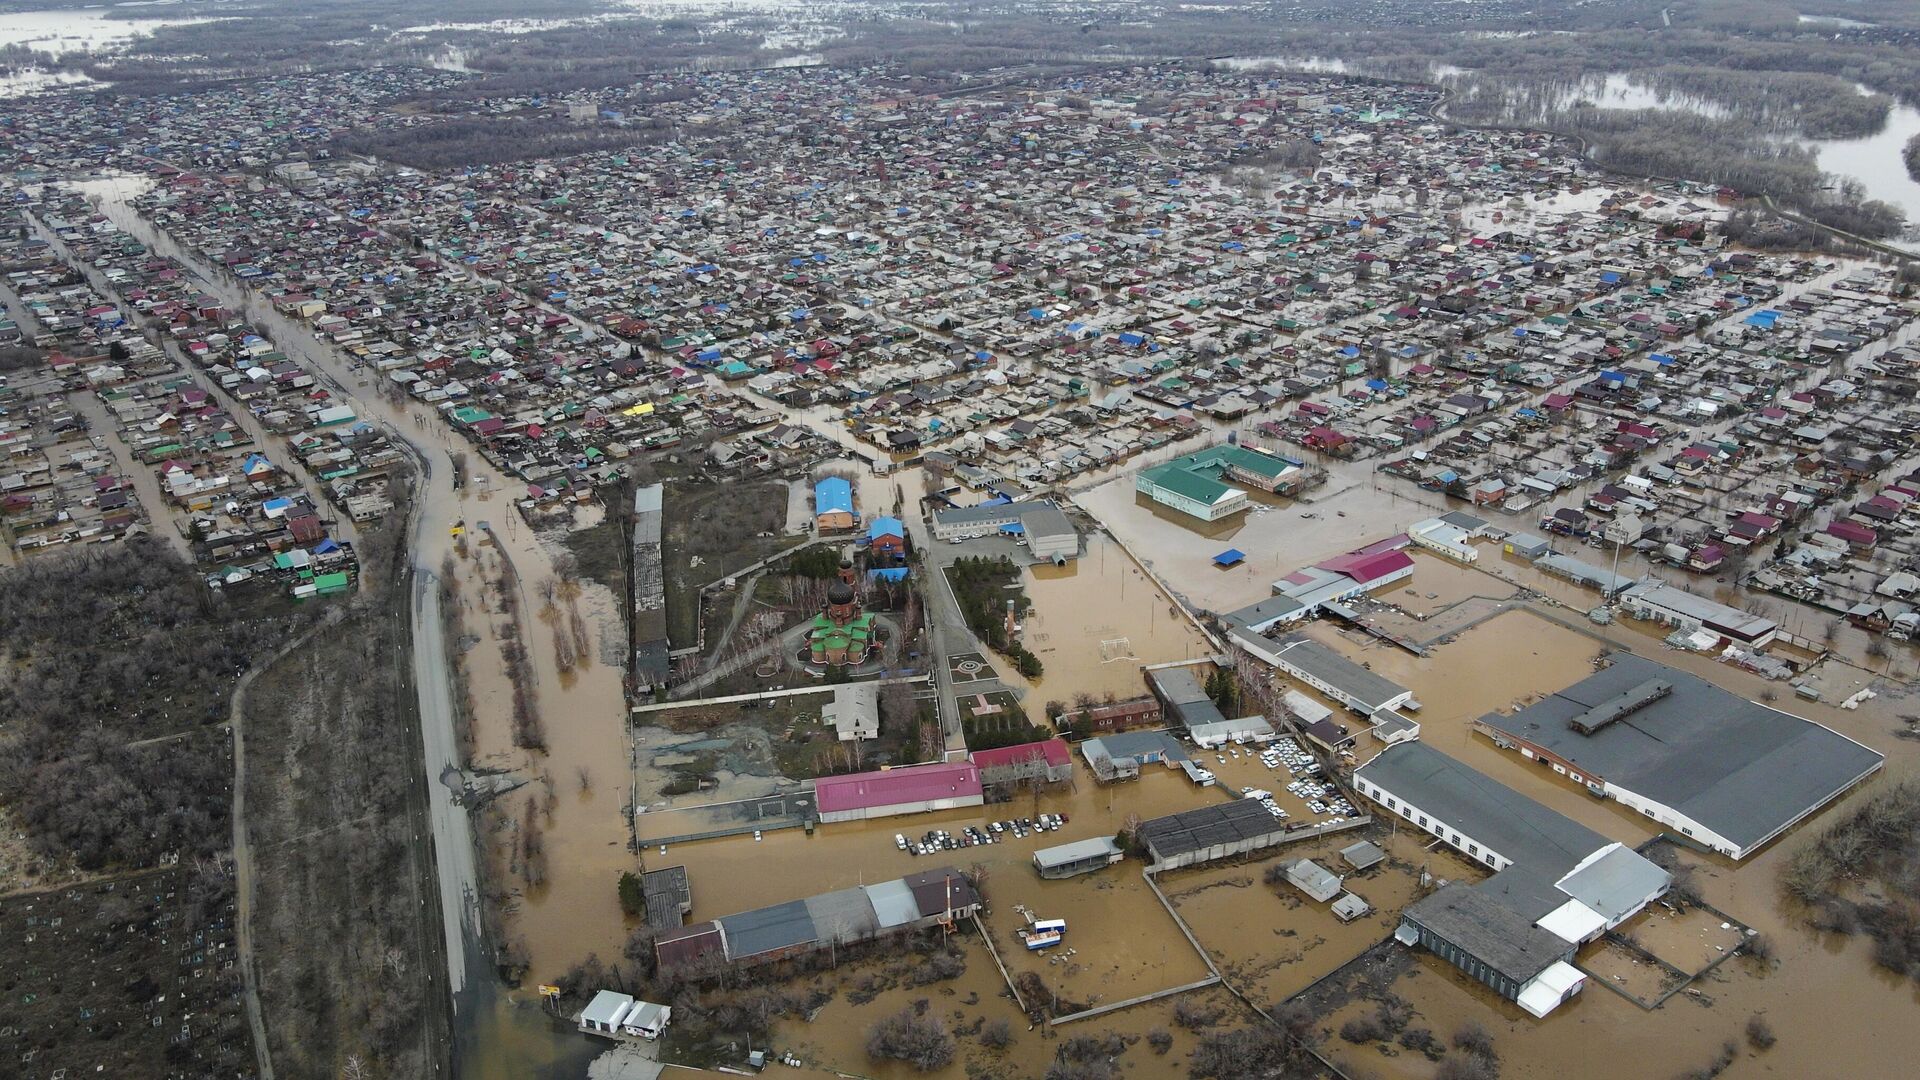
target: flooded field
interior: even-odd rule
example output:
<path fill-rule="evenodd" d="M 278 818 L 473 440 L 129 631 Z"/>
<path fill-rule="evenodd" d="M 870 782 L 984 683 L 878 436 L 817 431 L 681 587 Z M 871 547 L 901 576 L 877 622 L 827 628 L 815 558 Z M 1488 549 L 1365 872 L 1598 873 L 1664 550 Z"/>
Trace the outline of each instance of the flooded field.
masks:
<path fill-rule="evenodd" d="M 1394 830 L 1389 827 L 1337 834 L 1282 849 L 1267 859 L 1179 872 L 1161 877 L 1161 886 L 1227 977 L 1256 1000 L 1279 1001 L 1302 991 L 1372 945 L 1389 937 L 1398 923 L 1398 912 L 1421 894 L 1420 875 L 1423 869 L 1437 878 L 1472 881 L 1482 874 L 1444 847 L 1426 851 L 1421 834 Z M 1343 879 L 1344 888 L 1367 901 L 1372 912 L 1345 924 L 1332 914 L 1328 903 L 1314 902 L 1289 883 L 1266 884 L 1268 870 L 1306 857 Z M 1371 840 L 1388 853 L 1388 861 L 1359 874 L 1340 860 L 1339 850 L 1363 838 Z"/>
<path fill-rule="evenodd" d="M 1126 699 L 1147 692 L 1140 669 L 1144 665 L 1203 657 L 1213 650 L 1207 640 L 1113 540 L 1097 533 L 1089 536 L 1084 556 L 1061 567 L 1044 564 L 1026 566 L 1021 579 L 1035 610 L 1024 625 L 1023 640 L 1045 663 L 1044 675 L 1031 682 L 1023 703 L 1030 717 L 1039 721 L 1047 698 L 1066 700 L 1082 692 L 1100 696 L 1110 692 Z M 1003 678 L 1017 686 L 1022 681 L 1002 662 Z"/>

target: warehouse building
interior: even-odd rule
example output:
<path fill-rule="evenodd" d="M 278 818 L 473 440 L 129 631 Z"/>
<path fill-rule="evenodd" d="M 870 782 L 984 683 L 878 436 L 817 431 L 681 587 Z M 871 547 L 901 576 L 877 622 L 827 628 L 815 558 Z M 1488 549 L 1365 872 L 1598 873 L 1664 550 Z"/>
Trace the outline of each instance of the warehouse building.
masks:
<path fill-rule="evenodd" d="M 978 767 L 969 761 L 918 765 L 821 778 L 815 782 L 815 797 L 820 821 L 827 823 L 858 820 L 983 805 L 983 790 Z"/>
<path fill-rule="evenodd" d="M 1054 503 L 1045 501 L 1011 501 L 996 499 L 977 506 L 935 510 L 932 515 L 931 532 L 939 540 L 956 541 L 999 533 L 1024 538 L 1029 551 L 1036 560 L 1061 563 L 1079 556 L 1080 536 L 1070 520 Z"/>
<path fill-rule="evenodd" d="M 951 923 L 976 913 L 982 901 L 970 882 L 955 868 L 945 867 L 875 884 L 844 889 L 727 916 L 660 935 L 655 941 L 656 955 L 662 968 L 700 962 L 746 964 L 770 962 L 832 947 Z"/>
<path fill-rule="evenodd" d="M 1287 834 L 1285 823 L 1273 816 L 1259 800 L 1248 798 L 1205 806 L 1150 820 L 1141 824 L 1139 835 L 1148 852 L 1151 870 L 1159 871 L 1197 865 L 1282 844 Z"/>
<path fill-rule="evenodd" d="M 1070 843 L 1037 850 L 1033 856 L 1035 866 L 1041 877 L 1048 879 L 1060 879 L 1096 871 L 1123 860 L 1124 853 L 1111 836 L 1100 836 Z"/>
<path fill-rule="evenodd" d="M 1363 716 L 1371 716 L 1380 711 L 1404 708 L 1417 710 L 1419 705 L 1412 692 L 1348 659 L 1337 651 L 1297 632 L 1274 638 L 1236 632 L 1234 638 L 1242 647 L 1281 671 L 1318 690 L 1334 701 Z"/>
<path fill-rule="evenodd" d="M 1743 698 L 1694 675 L 1630 654 L 1617 654 L 1609 667 L 1510 716 L 1492 712 L 1475 724 L 1496 743 L 1604 797 L 1612 798 L 1696 841 L 1738 860 L 1746 857 L 1880 769 L 1884 756 L 1826 727 Z"/>
<path fill-rule="evenodd" d="M 1296 571 L 1271 584 L 1274 596 L 1226 615 L 1229 624 L 1255 635 L 1314 616 L 1326 606 L 1384 589 L 1411 577 L 1416 565 L 1404 549 L 1404 537 L 1395 537 Z"/>
<path fill-rule="evenodd" d="M 1728 642 L 1756 649 L 1761 648 L 1772 642 L 1779 632 L 1779 625 L 1775 621 L 1722 604 L 1684 589 L 1658 581 L 1650 580 L 1626 589 L 1621 600 L 1624 610 L 1633 617 L 1685 629 L 1704 629 Z"/>
<path fill-rule="evenodd" d="M 1487 521 L 1463 512 L 1455 511 L 1418 522 L 1409 527 L 1407 535 L 1412 543 L 1457 561 L 1469 563 L 1478 562 L 1479 551 L 1470 541 L 1490 534 L 1491 527 Z"/>
<path fill-rule="evenodd" d="M 633 500 L 632 567 L 631 595 L 633 656 L 632 676 L 637 693 L 667 686 L 671 671 L 662 544 L 663 485 L 655 484 L 635 489 Z"/>
<path fill-rule="evenodd" d="M 1639 855 L 1425 744 L 1414 742 L 1388 748 L 1355 773 L 1356 792 L 1384 811 L 1436 837 L 1496 873 L 1476 884 L 1450 884 L 1407 907 L 1395 936 L 1402 944 L 1423 946 L 1539 1018 L 1584 988 L 1586 976 L 1570 963 L 1579 947 L 1627 920 L 1665 893 L 1672 881 L 1666 871 Z"/>

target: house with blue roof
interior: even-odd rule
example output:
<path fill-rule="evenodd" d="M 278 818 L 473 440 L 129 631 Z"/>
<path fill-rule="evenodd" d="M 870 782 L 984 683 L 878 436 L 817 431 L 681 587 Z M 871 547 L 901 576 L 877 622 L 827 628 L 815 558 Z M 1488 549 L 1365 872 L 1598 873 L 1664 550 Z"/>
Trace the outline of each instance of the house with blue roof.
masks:
<path fill-rule="evenodd" d="M 851 530 L 856 526 L 858 518 L 854 508 L 852 488 L 847 480 L 837 477 L 825 477 L 815 482 L 814 490 L 815 527 L 817 531 Z"/>
<path fill-rule="evenodd" d="M 899 518 L 890 516 L 879 516 L 870 523 L 867 530 L 867 543 L 870 561 L 877 565 L 901 561 L 906 557 L 906 536 L 903 522 Z"/>

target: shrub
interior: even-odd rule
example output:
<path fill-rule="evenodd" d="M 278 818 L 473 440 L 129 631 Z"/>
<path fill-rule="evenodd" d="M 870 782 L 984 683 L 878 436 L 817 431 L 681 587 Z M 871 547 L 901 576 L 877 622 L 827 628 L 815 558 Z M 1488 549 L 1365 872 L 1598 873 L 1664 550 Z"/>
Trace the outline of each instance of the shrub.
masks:
<path fill-rule="evenodd" d="M 626 871 L 621 874 L 618 884 L 619 901 L 624 914 L 630 917 L 637 917 L 645 914 L 645 902 L 641 879 L 631 871 Z"/>
<path fill-rule="evenodd" d="M 994 1019 L 983 1026 L 978 1037 L 981 1044 L 991 1049 L 1000 1050 L 1009 1046 L 1013 1040 L 1010 1025 L 1005 1019 Z"/>
<path fill-rule="evenodd" d="M 1485 1027 L 1474 1021 L 1467 1021 L 1453 1034 L 1452 1047 L 1477 1056 L 1491 1058 L 1495 1056 L 1493 1036 Z"/>
<path fill-rule="evenodd" d="M 1170 1050 L 1173 1040 L 1172 1034 L 1164 1028 L 1154 1028 L 1147 1033 L 1146 1040 L 1156 1054 L 1165 1054 Z"/>
<path fill-rule="evenodd" d="M 1498 1075 L 1498 1068 L 1491 1058 L 1475 1054 L 1449 1056 L 1440 1065 L 1435 1074 L 1436 1080 L 1494 1080 Z"/>
<path fill-rule="evenodd" d="M 1432 1060 L 1439 1060 L 1446 1048 L 1433 1034 L 1431 1030 L 1424 1028 L 1408 1028 L 1400 1033 L 1398 1040 L 1399 1044 L 1408 1049 L 1420 1052 Z"/>
<path fill-rule="evenodd" d="M 1745 1028 L 1745 1033 L 1748 1044 L 1756 1050 L 1764 1051 L 1771 1048 L 1777 1041 L 1777 1037 L 1764 1017 L 1759 1014 L 1755 1014 L 1749 1018 Z"/>
<path fill-rule="evenodd" d="M 1190 1030 L 1199 1030 L 1217 1024 L 1224 1015 L 1224 1010 L 1216 1005 L 1189 997 L 1181 999 L 1176 1005 L 1174 1011 L 1174 1020 L 1181 1026 Z"/>
<path fill-rule="evenodd" d="M 1381 1041 L 1387 1037 L 1388 1033 L 1377 1014 L 1348 1019 L 1339 1030 L 1340 1037 L 1347 1042 L 1355 1044 L 1367 1044 Z"/>
<path fill-rule="evenodd" d="M 934 1071 L 951 1063 L 955 1055 L 955 1042 L 939 1019 L 910 1007 L 877 1022 L 870 1030 L 866 1048 L 869 1057 L 878 1060 L 898 1060 L 910 1064 L 920 1071 Z"/>

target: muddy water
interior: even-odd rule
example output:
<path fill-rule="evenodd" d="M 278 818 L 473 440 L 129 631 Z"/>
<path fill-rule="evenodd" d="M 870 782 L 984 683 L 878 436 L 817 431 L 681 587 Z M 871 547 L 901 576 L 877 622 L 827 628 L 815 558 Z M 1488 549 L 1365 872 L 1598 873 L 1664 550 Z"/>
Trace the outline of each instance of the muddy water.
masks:
<path fill-rule="evenodd" d="M 1363 834 L 1339 834 L 1285 848 L 1271 858 L 1243 864 L 1199 868 L 1161 877 L 1162 887 L 1228 977 L 1257 1000 L 1280 1001 L 1303 990 L 1394 930 L 1400 910 L 1420 895 L 1420 870 L 1424 869 L 1437 878 L 1471 881 L 1483 876 L 1471 865 L 1446 849 L 1427 850 L 1416 832 L 1382 830 L 1368 836 L 1388 853 L 1389 861 L 1363 874 L 1352 874 L 1337 852 Z M 1312 901 L 1290 884 L 1266 885 L 1263 879 L 1269 868 L 1307 857 L 1344 879 L 1344 888 L 1369 902 L 1373 913 L 1345 924 L 1333 917 L 1329 904 Z"/>
<path fill-rule="evenodd" d="M 1704 996 L 1682 995 L 1651 1013 L 1597 987 L 1543 1022 L 1533 1021 L 1428 957 L 1420 957 L 1420 976 L 1401 979 L 1392 989 L 1420 1010 L 1419 1024 L 1444 1034 L 1471 1018 L 1494 1029 L 1505 1076 L 1595 1078 L 1620 1075 L 1608 1052 L 1625 1044 L 1659 1048 L 1647 1074 L 1665 1075 L 1709 1062 L 1727 1037 L 1740 1041 L 1747 1016 L 1763 1012 L 1782 1041 L 1772 1052 L 1756 1060 L 1744 1046 L 1736 1069 L 1790 1076 L 1907 1075 L 1913 1040 L 1888 1035 L 1910 1029 L 1920 990 L 1875 971 L 1863 941 L 1811 933 L 1782 897 L 1777 877 L 1791 855 L 1835 817 L 1831 809 L 1742 864 L 1703 861 L 1708 900 L 1772 938 L 1780 960 L 1770 973 L 1742 960 L 1727 964 L 1696 986 Z M 1641 819 L 1608 802 L 1599 802 L 1467 731 L 1467 722 L 1482 712 L 1515 704 L 1583 678 L 1603 640 L 1529 612 L 1516 610 L 1481 625 L 1422 659 L 1382 645 L 1365 645 L 1315 627 L 1351 655 L 1414 690 L 1423 703 L 1423 738 L 1537 800 L 1616 839 L 1635 844 L 1649 834 Z M 1888 754 L 1887 779 L 1920 772 L 1920 745 L 1891 736 L 1900 713 L 1915 711 L 1912 690 L 1829 660 L 1816 674 L 1836 699 L 1863 685 L 1877 685 L 1884 695 L 1855 711 L 1789 698 L 1777 706 L 1840 731 Z M 1751 698 L 1782 687 L 1704 657 L 1661 649 L 1658 629 L 1618 623 L 1608 629 L 1613 642 L 1699 675 Z M 1338 1060 L 1393 1077 L 1428 1077 L 1434 1068 L 1415 1054 L 1389 1058 L 1333 1040 L 1328 1044 Z M 1830 1046 L 1849 1046 L 1844 1072 L 1825 1071 Z M 1372 1008 L 1364 1004 L 1333 1014 L 1323 1026 L 1331 1032 L 1348 1014 Z M 1579 624 L 1578 612 L 1559 612 Z"/>
<path fill-rule="evenodd" d="M 1073 789 L 995 806 L 865 822 L 821 825 L 811 837 L 796 829 L 766 833 L 758 843 L 748 836 L 676 845 L 663 856 L 650 849 L 648 859 L 658 865 L 684 864 L 690 873 L 695 921 L 944 865 L 985 869 L 986 924 L 1010 971 L 1033 970 L 1065 999 L 1086 1004 L 1109 1002 L 1203 978 L 1207 969 L 1142 882 L 1137 861 L 1068 881 L 1043 881 L 1032 868 L 1034 849 L 1116 832 L 1131 814 L 1151 817 L 1221 800 L 1222 790 L 1196 788 L 1180 774 L 1152 766 L 1138 782 L 1102 789 L 1082 776 Z M 907 1075 L 866 1059 L 863 1039 L 872 1022 L 918 997 L 932 998 L 934 1010 L 957 1027 L 950 1011 L 959 1007 L 964 1018 L 1001 1016 L 1015 1025 L 1014 1075 L 1039 1075 L 1054 1049 L 1039 1031 L 1028 1035 L 987 952 L 976 944 L 969 949 L 967 973 L 952 984 L 889 992 L 859 1008 L 839 998 L 810 1024 L 782 1024 L 775 1044 L 817 1063 L 879 1077 Z M 1067 813 L 1070 824 L 1056 832 L 925 858 L 897 851 L 893 837 L 1039 811 Z M 1053 950 L 1061 962 L 1024 952 L 1012 931 L 1024 923 L 1017 906 L 1069 921 L 1068 949 Z M 1107 1026 L 1097 1022 L 1067 1032 L 1119 1030 L 1135 1034 L 1166 1019 L 1162 1011 L 1146 1007 L 1122 1012 Z M 1223 785 L 1272 781 L 1272 775 L 1244 756 L 1216 768 Z M 1126 1056 L 1134 1072 L 1144 1076 L 1173 1075 L 1180 1049 L 1163 1061 L 1140 1046 Z M 961 1075 L 966 1057 L 981 1052 L 962 1039 L 962 1057 L 942 1075 Z M 980 995 L 978 1008 L 957 1005 L 972 992 Z"/>
<path fill-rule="evenodd" d="M 1022 702 L 1033 719 L 1043 719 L 1045 701 L 1050 697 L 1065 701 L 1082 691 L 1100 696 L 1110 692 L 1127 699 L 1147 690 L 1140 669 L 1144 665 L 1203 657 L 1212 651 L 1206 639 L 1118 545 L 1106 535 L 1090 534 L 1084 556 L 1060 568 L 1048 564 L 1029 566 L 1023 572 L 1023 584 L 1035 609 L 1024 625 L 1022 639 L 1046 666 L 1039 680 L 1022 680 L 1008 669 L 1005 679 L 1028 690 Z"/>

